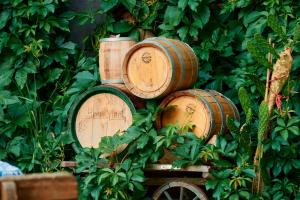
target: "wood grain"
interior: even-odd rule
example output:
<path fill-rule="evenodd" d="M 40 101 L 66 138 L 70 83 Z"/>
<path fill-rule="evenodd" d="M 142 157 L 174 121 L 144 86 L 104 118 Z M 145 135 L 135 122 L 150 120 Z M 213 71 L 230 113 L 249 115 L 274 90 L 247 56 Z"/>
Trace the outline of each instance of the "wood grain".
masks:
<path fill-rule="evenodd" d="M 15 200 L 13 199 L 23 200 L 73 200 L 77 199 L 78 195 L 77 186 L 77 182 L 75 178 L 72 174 L 62 172 L 58 173 L 49 174 L 51 173 L 41 174 L 36 174 L 19 176 L 5 177 L 0 178 L 1 188 L 1 199 L 6 200 Z M 9 197 L 4 195 L 9 193 Z"/>
<path fill-rule="evenodd" d="M 122 63 L 124 59 L 125 55 L 131 46 L 132 46 L 137 43 L 132 39 L 130 38 L 118 37 L 120 38 L 107 38 L 100 40 L 99 59 L 99 67 L 100 77 L 102 84 L 113 83 L 122 83 Z"/>
<path fill-rule="evenodd" d="M 130 126 L 132 122 L 132 114 L 128 105 L 119 97 L 113 94 L 105 93 L 97 94 L 89 98 L 83 103 L 78 112 L 76 119 L 76 131 L 77 137 L 83 147 L 98 147 L 100 141 L 103 136 L 111 136 L 118 132 L 122 132 Z"/>
<path fill-rule="evenodd" d="M 192 49 L 186 44 L 180 41 L 161 37 L 157 37 L 153 38 L 149 38 L 131 47 L 125 56 L 122 68 L 123 78 L 126 87 L 136 96 L 147 99 L 159 98 L 165 96 L 171 92 L 191 87 L 196 82 L 198 71 L 198 61 Z"/>
<path fill-rule="evenodd" d="M 191 90 L 179 91 L 170 95 L 163 100 L 160 106 L 164 111 L 158 115 L 156 122 L 158 128 L 164 127 L 169 124 L 178 124 L 179 126 L 183 126 L 187 124 L 195 125 L 193 131 L 197 137 L 202 138 L 208 140 L 214 135 L 226 131 L 226 127 L 225 122 L 227 116 L 232 117 L 239 120 L 239 115 L 236 108 L 232 102 L 222 94 L 215 91 L 208 91 L 197 89 Z"/>
<path fill-rule="evenodd" d="M 105 85 L 97 86 L 89 89 L 80 95 L 75 101 L 70 110 L 69 117 L 68 127 L 75 141 L 73 146 L 75 151 L 79 152 L 82 147 L 87 148 L 97 148 L 101 139 L 105 136 L 111 136 L 117 133 L 121 134 L 132 124 L 132 116 L 136 109 L 145 107 L 143 101 L 131 94 L 124 84 L 107 84 Z M 115 153 L 121 152 L 127 146 L 125 145 L 119 147 Z"/>

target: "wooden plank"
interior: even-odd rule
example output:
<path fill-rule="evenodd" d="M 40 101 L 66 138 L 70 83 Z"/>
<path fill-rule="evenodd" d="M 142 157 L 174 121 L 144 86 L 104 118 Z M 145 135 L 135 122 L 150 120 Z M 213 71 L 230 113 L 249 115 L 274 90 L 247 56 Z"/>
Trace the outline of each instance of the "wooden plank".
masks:
<path fill-rule="evenodd" d="M 184 178 L 171 177 L 173 178 L 160 178 L 154 177 L 156 178 L 148 178 L 145 183 L 145 185 L 152 186 L 160 186 L 167 183 L 175 181 L 185 182 L 187 183 L 191 183 L 197 185 L 204 185 L 206 181 L 206 179 L 200 177 L 188 178 L 184 177 Z"/>
<path fill-rule="evenodd" d="M 205 172 L 205 173 L 209 172 L 210 167 L 208 166 L 201 165 L 197 166 L 190 166 L 182 168 L 172 168 L 172 165 L 170 164 L 150 164 L 148 165 L 147 165 L 145 170 L 150 171 L 163 171 L 167 170 L 172 171 L 180 171 L 185 172 L 183 171 L 190 172 Z"/>
<path fill-rule="evenodd" d="M 49 174 L 51 173 L 40 174 L 36 174 L 20 176 L 8 177 L 4 177 L 0 178 L 0 183 L 9 181 L 15 183 L 17 191 L 18 200 L 35 200 L 39 199 L 48 200 L 73 200 L 77 199 L 78 195 L 77 187 L 77 182 L 75 178 L 72 174 L 63 172 L 61 173 L 57 173 Z"/>
<path fill-rule="evenodd" d="M 1 200 L 16 200 L 18 199 L 17 195 L 16 184 L 12 181 L 5 181 L 1 183 Z"/>
<path fill-rule="evenodd" d="M 65 167 L 74 168 L 78 165 L 77 164 L 75 161 L 62 161 L 60 165 L 61 167 Z"/>
<path fill-rule="evenodd" d="M 185 172 L 183 171 L 192 172 L 199 172 L 208 173 L 210 169 L 210 166 L 201 165 L 197 166 L 190 166 L 182 168 L 172 168 L 172 165 L 170 164 L 148 164 L 145 169 L 147 171 L 167 171 L 165 170 L 172 171 L 180 171 Z M 61 162 L 61 167 L 68 167 L 73 168 L 77 166 L 77 163 L 73 161 L 65 161 Z M 106 167 L 103 165 L 99 166 L 102 167 Z M 115 166 L 117 165 L 119 164 L 115 164 Z"/>

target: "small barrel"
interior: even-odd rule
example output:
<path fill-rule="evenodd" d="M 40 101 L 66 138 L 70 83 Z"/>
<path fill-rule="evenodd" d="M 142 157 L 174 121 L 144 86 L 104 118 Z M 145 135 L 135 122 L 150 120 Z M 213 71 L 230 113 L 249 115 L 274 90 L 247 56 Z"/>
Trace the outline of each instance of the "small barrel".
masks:
<path fill-rule="evenodd" d="M 70 111 L 68 124 L 70 132 L 75 140 L 73 147 L 76 152 L 79 152 L 81 148 L 97 148 L 103 136 L 111 136 L 118 132 L 122 132 L 128 128 L 132 123 L 132 117 L 136 110 L 136 108 L 140 108 L 144 107 L 143 102 L 135 96 L 131 95 L 123 84 L 112 84 L 108 85 L 103 85 L 94 87 L 89 89 L 79 96 L 73 105 Z"/>
<path fill-rule="evenodd" d="M 124 57 L 129 48 L 135 44 L 136 44 L 136 42 L 133 38 L 127 37 L 117 37 L 115 38 L 106 38 L 100 39 L 99 60 L 99 69 L 101 82 L 102 84 L 117 83 L 123 83 L 122 76 L 122 63 L 124 59 Z"/>
<path fill-rule="evenodd" d="M 205 140 L 209 140 L 213 136 L 219 133 L 222 133 L 226 131 L 226 117 L 228 116 L 233 118 L 239 120 L 239 114 L 237 109 L 231 100 L 226 97 L 217 91 L 210 90 L 190 89 L 192 90 L 179 91 L 172 94 L 166 97 L 159 106 L 164 110 L 158 115 L 156 122 L 158 129 L 169 124 L 178 124 L 181 126 L 188 124 L 195 125 L 193 131 L 197 137 L 202 138 Z"/>
<path fill-rule="evenodd" d="M 196 56 L 191 47 L 183 42 L 177 40 L 164 38 L 165 37 L 155 37 L 153 38 L 149 38 L 137 44 L 130 48 L 126 55 L 122 66 L 123 80 L 127 88 L 135 95 L 141 98 L 150 99 L 163 97 L 174 91 L 190 88 L 196 81 L 198 72 L 198 61 Z"/>

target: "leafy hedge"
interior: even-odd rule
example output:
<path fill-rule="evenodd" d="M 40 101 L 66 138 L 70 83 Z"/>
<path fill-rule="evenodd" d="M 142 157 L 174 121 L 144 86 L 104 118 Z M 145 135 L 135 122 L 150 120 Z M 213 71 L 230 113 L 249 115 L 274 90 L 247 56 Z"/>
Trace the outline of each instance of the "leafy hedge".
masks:
<path fill-rule="evenodd" d="M 78 172 L 89 170 L 88 175 L 81 181 L 81 199 L 134 199 L 145 198 L 145 189 L 142 184 L 145 180 L 143 169 L 146 163 L 158 161 L 164 148 L 169 148 L 174 154 L 183 159 L 172 163 L 176 166 L 207 164 L 223 168 L 211 171 L 213 178 L 206 183 L 206 189 L 212 191 L 212 198 L 219 199 L 295 199 L 299 198 L 300 157 L 299 128 L 300 104 L 299 97 L 300 81 L 299 71 L 300 61 L 299 48 L 300 30 L 299 25 L 300 5 L 297 1 L 287 0 L 270 0 L 262 1 L 240 0 L 233 1 L 229 0 L 164 0 L 103 0 L 98 10 L 85 13 L 67 12 L 67 1 L 61 0 L 30 1 L 14 0 L 1 0 L 0 5 L 0 129 L 0 158 L 21 167 L 24 172 L 57 171 L 62 160 L 75 158 L 68 144 L 73 142 L 67 132 L 66 123 L 68 111 L 72 103 L 81 92 L 99 83 L 96 56 L 89 57 L 72 42 L 68 39 L 70 34 L 69 25 L 70 21 L 76 19 L 81 23 L 94 22 L 98 14 L 105 18 L 104 23 L 98 26 L 91 35 L 85 38 L 85 42 L 93 47 L 97 55 L 98 39 L 114 34 L 134 37 L 141 40 L 146 30 L 158 35 L 180 39 L 191 45 L 200 61 L 198 81 L 194 87 L 214 89 L 224 93 L 243 109 L 241 123 L 228 120 L 229 133 L 219 137 L 217 146 L 207 145 L 187 131 L 173 125 L 157 133 L 153 125 L 156 109 L 151 103 L 147 109 L 139 112 L 132 127 L 121 137 L 117 135 L 103 139 L 100 149 L 86 150 L 76 156 L 79 165 Z M 267 53 L 272 52 L 274 62 L 280 51 L 287 46 L 292 46 L 294 59 L 290 78 L 283 91 L 282 106 L 273 113 L 269 137 L 261 142 L 264 144 L 264 157 L 262 165 L 265 182 L 264 190 L 257 194 L 252 192 L 252 180 L 255 176 L 253 158 L 263 117 L 259 112 L 259 106 L 264 94 L 267 67 L 270 67 L 266 58 Z M 127 155 L 120 155 L 121 166 L 115 169 L 105 168 L 100 170 L 96 167 L 99 162 L 110 164 L 113 160 L 98 158 L 102 152 L 110 153 L 121 143 L 128 143 Z M 266 41 L 269 37 L 274 44 L 275 49 Z M 177 144 L 174 150 L 173 142 Z"/>

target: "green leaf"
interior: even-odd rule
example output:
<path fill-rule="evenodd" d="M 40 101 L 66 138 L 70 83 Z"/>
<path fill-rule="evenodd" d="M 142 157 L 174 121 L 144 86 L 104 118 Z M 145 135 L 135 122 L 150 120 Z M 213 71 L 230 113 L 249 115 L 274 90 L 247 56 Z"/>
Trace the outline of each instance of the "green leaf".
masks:
<path fill-rule="evenodd" d="M 281 27 L 276 16 L 272 15 L 271 15 L 269 16 L 268 17 L 268 24 L 275 33 L 280 37 L 283 42 L 287 44 L 288 42 L 287 37 L 283 30 L 283 29 L 282 25 Z"/>
<path fill-rule="evenodd" d="M 196 28 L 192 26 L 193 27 L 190 27 L 189 31 L 189 35 L 192 37 L 196 38 L 198 36 L 198 32 L 197 28 Z"/>
<path fill-rule="evenodd" d="M 178 7 L 183 10 L 185 9 L 189 0 L 179 0 L 178 3 Z"/>
<path fill-rule="evenodd" d="M 244 198 L 246 199 L 250 199 L 250 193 L 246 191 L 239 191 L 239 195 Z"/>
<path fill-rule="evenodd" d="M 289 133 L 288 132 L 287 130 L 284 130 L 280 132 L 281 135 L 284 139 L 285 140 L 289 139 L 288 138 Z"/>
<path fill-rule="evenodd" d="M 300 169 L 300 160 L 293 159 L 295 160 L 291 161 L 294 163 L 292 163 L 293 165 L 296 169 Z"/>
<path fill-rule="evenodd" d="M 4 69 L 0 74 L 0 86 L 4 87 L 5 86 L 9 85 L 12 81 L 12 77 L 14 72 L 14 69 Z"/>
<path fill-rule="evenodd" d="M 282 127 L 286 127 L 286 125 L 283 119 L 281 118 L 277 118 L 277 124 Z"/>
<path fill-rule="evenodd" d="M 144 188 L 142 184 L 138 182 L 132 181 L 134 182 L 132 182 L 135 187 L 140 191 L 144 191 Z"/>
<path fill-rule="evenodd" d="M 108 11 L 114 7 L 118 4 L 119 0 L 103 0 L 105 1 L 101 1 L 100 6 L 100 10 L 104 13 Z"/>
<path fill-rule="evenodd" d="M 258 149 L 259 155 L 262 155 L 262 141 L 263 141 L 267 130 L 269 125 L 269 117 L 268 104 L 264 101 L 261 102 L 259 109 L 259 117 L 258 134 Z"/>
<path fill-rule="evenodd" d="M 296 117 L 292 117 L 294 118 L 289 119 L 287 124 L 287 128 L 288 127 L 294 124 L 299 125 L 300 119 L 300 118 Z"/>
<path fill-rule="evenodd" d="M 284 165 L 283 170 L 285 174 L 287 174 L 291 171 L 292 167 L 292 165 L 290 161 L 289 161 Z"/>
<path fill-rule="evenodd" d="M 125 33 L 130 31 L 134 26 L 126 21 L 125 20 L 121 20 L 121 21 L 114 22 L 112 25 L 112 27 L 108 27 L 108 30 L 114 33 Z"/>
<path fill-rule="evenodd" d="M 246 113 L 250 110 L 248 109 L 251 109 L 251 103 L 250 98 L 248 94 L 248 93 L 245 88 L 241 87 L 239 90 L 238 94 L 241 105 L 245 113 Z"/>
<path fill-rule="evenodd" d="M 288 128 L 288 131 L 292 132 L 294 135 L 300 135 L 299 127 L 297 126 L 292 126 Z"/>
<path fill-rule="evenodd" d="M 84 72 L 80 72 L 76 74 L 75 78 L 79 81 L 83 81 L 87 80 L 90 81 L 94 80 L 94 78 L 93 74 L 92 74 L 88 71 L 82 71 Z"/>
<path fill-rule="evenodd" d="M 72 42 L 69 41 L 69 42 L 64 43 L 60 45 L 60 47 L 66 49 L 70 50 L 74 50 L 76 46 L 76 44 Z"/>
<path fill-rule="evenodd" d="M 51 69 L 48 73 L 47 78 L 48 76 L 48 80 L 46 81 L 50 82 L 53 82 L 59 78 L 63 71 L 63 69 L 57 68 L 53 68 L 55 69 Z"/>
<path fill-rule="evenodd" d="M 145 178 L 144 177 L 137 174 L 134 174 L 131 178 L 131 180 L 139 182 L 144 182 L 145 180 Z"/>
<path fill-rule="evenodd" d="M 239 200 L 239 195 L 237 194 L 232 194 L 231 196 L 230 194 L 229 200 Z"/>
<path fill-rule="evenodd" d="M 300 41 L 300 25 L 298 22 L 297 25 L 295 27 L 293 35 L 294 36 L 293 39 L 294 44 L 295 43 Z"/>
<path fill-rule="evenodd" d="M 243 172 L 252 178 L 256 177 L 256 174 L 254 170 L 252 169 L 248 169 L 250 168 L 242 170 Z"/>
<path fill-rule="evenodd" d="M 2 52 L 3 46 L 4 48 L 7 44 L 9 40 L 10 36 L 8 33 L 3 31 L 4 32 L 0 32 L 0 53 Z"/>
<path fill-rule="evenodd" d="M 253 10 L 255 11 L 249 12 L 249 14 L 243 17 L 243 23 L 245 27 L 248 27 L 248 24 L 254 22 L 262 16 L 264 16 L 268 13 L 264 11 L 257 11 Z"/>
<path fill-rule="evenodd" d="M 147 144 L 149 140 L 149 136 L 145 134 L 141 136 L 137 141 L 137 148 L 139 149 L 143 149 Z"/>
<path fill-rule="evenodd" d="M 256 74 L 246 73 L 245 75 L 255 84 L 256 88 L 263 98 L 265 95 L 265 85 Z"/>
<path fill-rule="evenodd" d="M 28 74 L 24 68 L 22 68 L 18 70 L 15 75 L 15 79 L 17 83 L 21 90 L 23 88 L 27 80 L 27 76 Z"/>
<path fill-rule="evenodd" d="M 129 127 L 125 133 L 123 134 L 122 139 L 122 143 L 127 144 L 137 139 L 140 135 L 144 134 L 139 127 L 134 126 L 130 126 L 132 127 Z"/>
<path fill-rule="evenodd" d="M 249 42 L 248 40 L 247 47 L 248 51 L 250 52 L 252 57 L 258 62 L 264 66 L 270 68 L 271 66 L 266 57 L 266 52 L 262 51 L 260 48 L 259 44 L 257 44 L 254 40 L 250 40 Z"/>
<path fill-rule="evenodd" d="M 20 101 L 17 96 L 12 96 L 10 91 L 4 90 L 0 90 L 0 104 L 7 105 L 16 104 L 14 103 L 19 103 Z"/>
<path fill-rule="evenodd" d="M 136 4 L 136 0 L 120 0 L 123 5 L 132 13 L 133 10 Z"/>
<path fill-rule="evenodd" d="M 209 6 L 201 6 L 198 11 L 199 12 L 196 12 L 200 14 L 194 15 L 194 23 L 193 21 L 192 26 L 198 28 L 202 29 L 207 22 L 209 21 L 210 17 L 210 11 L 208 7 Z"/>
<path fill-rule="evenodd" d="M 199 4 L 199 0 L 188 0 L 188 4 L 191 10 L 195 11 L 196 13 L 197 9 L 197 8 Z"/>
<path fill-rule="evenodd" d="M 114 186 L 118 183 L 119 179 L 119 177 L 118 176 L 114 174 L 112 177 L 111 183 L 113 187 Z"/>
<path fill-rule="evenodd" d="M 239 126 L 238 128 L 234 122 L 234 119 L 230 117 L 227 117 L 226 120 L 226 125 L 230 132 L 235 133 L 233 134 L 238 134 L 240 133 L 239 128 Z"/>
<path fill-rule="evenodd" d="M 11 15 L 11 10 L 9 9 L 5 9 L 7 10 L 1 10 L 0 17 L 0 30 L 5 27 L 5 26 Z"/>
<path fill-rule="evenodd" d="M 178 7 L 174 6 L 168 6 L 165 12 L 164 19 L 164 23 L 166 23 L 166 25 L 176 26 L 179 25 L 180 22 L 182 18 L 183 14 L 183 13 Z"/>
<path fill-rule="evenodd" d="M 179 28 L 177 32 L 178 33 L 181 40 L 184 40 L 185 39 L 189 29 L 187 26 L 182 26 L 184 27 Z"/>
<path fill-rule="evenodd" d="M 9 142 L 8 149 L 9 152 L 14 154 L 14 155 L 18 157 L 19 155 L 20 157 L 21 147 L 22 143 L 25 141 L 23 141 L 24 139 L 20 136 L 16 136 L 18 137 L 13 138 L 13 140 Z"/>
<path fill-rule="evenodd" d="M 128 171 L 130 169 L 132 161 L 131 159 L 127 159 L 122 163 L 121 167 L 126 171 Z"/>
<path fill-rule="evenodd" d="M 256 34 L 254 38 L 255 38 L 255 42 L 259 45 L 260 48 L 264 49 L 264 52 L 270 52 L 274 57 L 276 59 L 278 58 L 278 54 L 273 46 L 265 39 L 259 34 Z"/>

